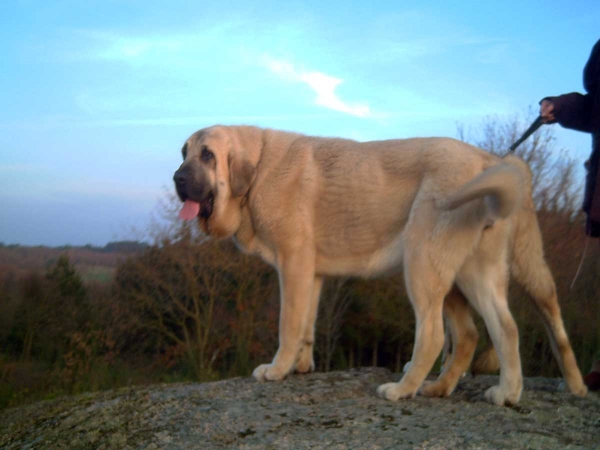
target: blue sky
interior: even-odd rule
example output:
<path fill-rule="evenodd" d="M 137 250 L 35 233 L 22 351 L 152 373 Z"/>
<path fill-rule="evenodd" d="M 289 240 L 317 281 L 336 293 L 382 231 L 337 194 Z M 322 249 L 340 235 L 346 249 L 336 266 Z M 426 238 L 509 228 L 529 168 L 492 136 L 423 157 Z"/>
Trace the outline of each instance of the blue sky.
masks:
<path fill-rule="evenodd" d="M 457 136 L 456 122 L 475 127 L 484 117 L 522 114 L 544 96 L 582 90 L 581 71 L 599 34 L 600 1 L 480 1 L 359 2 L 307 2 L 93 1 L 3 1 L 0 6 L 0 242 L 31 245 L 96 244 L 132 237 L 131 228 L 144 229 L 180 161 L 179 150 L 186 137 L 197 129 L 217 123 L 246 124 L 362 140 L 424 136 Z M 556 128 L 558 143 L 583 162 L 590 150 L 590 136 Z"/>

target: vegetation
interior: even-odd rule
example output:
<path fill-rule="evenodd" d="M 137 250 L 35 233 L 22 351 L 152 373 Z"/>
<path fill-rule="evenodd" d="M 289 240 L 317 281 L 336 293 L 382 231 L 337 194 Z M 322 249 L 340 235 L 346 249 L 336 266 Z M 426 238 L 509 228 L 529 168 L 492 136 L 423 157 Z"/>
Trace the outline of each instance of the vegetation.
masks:
<path fill-rule="evenodd" d="M 163 227 L 156 225 L 153 245 L 126 242 L 109 244 L 104 248 L 66 248 L 57 250 L 0 245 L 0 408 L 58 395 L 134 384 L 181 380 L 209 380 L 239 375 L 248 376 L 256 365 L 269 361 L 276 349 L 279 300 L 277 277 L 273 270 L 256 258 L 243 255 L 230 243 L 207 240 L 195 230 L 175 219 L 176 203 L 166 202 L 163 214 L 170 219 Z M 600 290 L 600 247 L 591 241 L 574 287 L 570 287 L 580 262 L 585 244 L 583 217 L 579 210 L 580 184 L 576 166 L 566 153 L 555 148 L 551 128 L 545 127 L 517 150 L 531 165 L 535 179 L 535 198 L 549 262 L 556 280 L 565 322 L 581 368 L 587 370 L 600 351 L 600 308 L 596 307 Z M 325 286 L 317 326 L 316 359 L 318 371 L 379 364 L 398 372 L 411 356 L 415 320 L 403 286 L 402 276 L 372 280 L 330 279 Z M 541 321 L 519 286 L 511 286 L 511 306 L 519 326 L 523 367 L 526 375 L 560 375 Z M 505 121 L 488 118 L 475 138 L 468 137 L 460 130 L 461 138 L 491 151 L 503 153 L 527 125 L 516 118 Z"/>

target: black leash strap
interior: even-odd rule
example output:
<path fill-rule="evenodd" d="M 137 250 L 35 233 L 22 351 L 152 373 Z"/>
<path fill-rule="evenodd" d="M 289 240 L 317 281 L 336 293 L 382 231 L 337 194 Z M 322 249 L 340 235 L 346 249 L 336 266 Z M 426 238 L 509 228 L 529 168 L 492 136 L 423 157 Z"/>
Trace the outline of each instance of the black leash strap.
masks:
<path fill-rule="evenodd" d="M 542 116 L 538 116 L 535 120 L 530 126 L 517 141 L 509 147 L 510 152 L 514 152 L 516 148 L 540 127 L 544 123 Z"/>

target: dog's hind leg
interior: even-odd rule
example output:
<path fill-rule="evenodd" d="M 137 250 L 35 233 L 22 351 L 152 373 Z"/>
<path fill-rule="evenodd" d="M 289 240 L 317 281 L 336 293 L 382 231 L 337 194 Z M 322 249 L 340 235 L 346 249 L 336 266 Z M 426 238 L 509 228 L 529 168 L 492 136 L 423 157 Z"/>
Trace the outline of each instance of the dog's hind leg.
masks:
<path fill-rule="evenodd" d="M 444 341 L 444 335 L 442 311 L 444 299 L 451 286 L 451 276 L 446 275 L 444 280 L 437 267 L 433 266 L 434 257 L 428 253 L 426 249 L 421 248 L 417 251 L 407 251 L 404 260 L 404 266 L 407 289 L 416 317 L 416 327 L 415 342 L 410 367 L 398 383 L 387 383 L 378 387 L 377 392 L 380 397 L 390 400 L 413 397 L 421 386 L 425 378 L 430 371 L 442 349 Z"/>
<path fill-rule="evenodd" d="M 505 259 L 500 255 L 496 261 L 492 262 L 486 259 L 486 254 L 479 257 L 473 257 L 460 271 L 457 278 L 457 284 L 469 301 L 482 316 L 500 360 L 500 384 L 489 388 L 485 394 L 487 400 L 498 405 L 515 404 L 519 401 L 523 384 L 519 351 L 518 329 L 509 309 L 506 294 L 507 290 L 508 268 Z"/>
<path fill-rule="evenodd" d="M 578 396 L 585 396 L 587 391 L 568 337 L 564 327 L 554 281 L 543 254 L 542 241 L 536 216 L 533 212 L 523 211 L 519 216 L 513 242 L 513 255 L 511 267 L 512 274 L 531 296 L 537 308 L 541 315 L 555 355 L 569 391 Z"/>
<path fill-rule="evenodd" d="M 314 370 L 315 367 L 313 354 L 315 334 L 315 325 L 316 323 L 320 297 L 323 283 L 323 277 L 316 275 L 313 285 L 311 300 L 309 307 L 308 316 L 304 332 L 303 340 L 300 352 L 295 367 L 295 371 L 301 373 L 306 373 Z"/>
<path fill-rule="evenodd" d="M 429 397 L 445 397 L 452 393 L 464 372 L 468 370 L 478 341 L 478 334 L 470 308 L 462 292 L 454 287 L 445 298 L 443 310 L 450 333 L 452 344 L 452 350 L 449 356 L 449 360 L 444 366 L 443 370 L 438 379 L 432 382 L 425 381 L 420 393 Z"/>

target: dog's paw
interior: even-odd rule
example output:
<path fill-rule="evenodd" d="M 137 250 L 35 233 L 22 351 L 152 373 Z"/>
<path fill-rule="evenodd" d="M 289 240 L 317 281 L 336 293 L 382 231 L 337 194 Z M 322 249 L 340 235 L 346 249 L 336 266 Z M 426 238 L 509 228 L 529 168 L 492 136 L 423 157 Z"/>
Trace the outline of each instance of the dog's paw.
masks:
<path fill-rule="evenodd" d="M 403 388 L 402 383 L 388 383 L 381 385 L 377 388 L 377 392 L 378 396 L 382 398 L 387 400 L 396 401 L 400 399 L 405 399 L 414 397 L 416 393 L 415 391 L 409 391 Z"/>
<path fill-rule="evenodd" d="M 584 397 L 586 396 L 588 392 L 588 388 L 585 384 L 581 383 L 580 385 L 570 386 L 569 385 L 568 390 L 574 395 L 580 397 Z"/>
<path fill-rule="evenodd" d="M 311 357 L 311 359 L 307 359 L 306 361 L 302 360 L 298 361 L 295 368 L 295 372 L 304 374 L 307 373 L 312 372 L 315 370 L 315 366 L 314 362 Z"/>
<path fill-rule="evenodd" d="M 569 392 L 576 396 L 583 397 L 587 395 L 589 386 L 593 391 L 594 383 L 593 384 L 594 379 L 600 382 L 600 372 L 596 372 L 592 371 L 587 375 L 583 378 L 580 376 L 572 376 L 572 377 L 563 379 L 560 383 L 558 387 L 558 392 Z"/>
<path fill-rule="evenodd" d="M 521 394 L 521 389 L 516 389 L 514 393 L 506 392 L 501 386 L 497 385 L 491 387 L 485 392 L 484 397 L 488 402 L 495 404 L 499 406 L 505 406 L 516 405 L 519 401 Z"/>
<path fill-rule="evenodd" d="M 286 373 L 279 370 L 271 364 L 262 364 L 256 368 L 253 372 L 253 376 L 256 380 L 261 382 L 268 381 L 279 381 L 285 378 Z"/>
<path fill-rule="evenodd" d="M 295 366 L 295 372 L 300 373 L 307 373 L 315 371 L 315 365 L 312 352 L 312 345 L 309 350 L 305 345 L 301 351 L 297 362 Z"/>
<path fill-rule="evenodd" d="M 424 382 L 420 390 L 420 394 L 427 397 L 445 397 L 449 396 L 452 392 L 452 390 L 448 384 L 439 380 L 434 381 L 424 381 Z"/>

